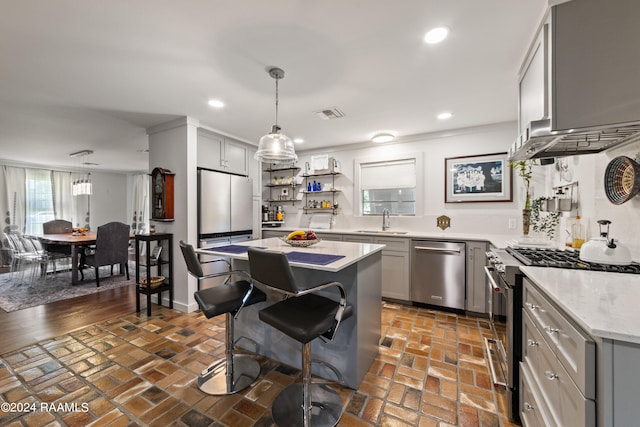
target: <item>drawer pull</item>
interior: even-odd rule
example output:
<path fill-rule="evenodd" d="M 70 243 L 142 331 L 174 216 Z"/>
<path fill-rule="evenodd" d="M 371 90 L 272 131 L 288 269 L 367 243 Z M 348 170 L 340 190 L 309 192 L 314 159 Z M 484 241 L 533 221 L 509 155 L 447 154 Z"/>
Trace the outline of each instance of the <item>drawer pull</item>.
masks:
<path fill-rule="evenodd" d="M 529 339 L 527 340 L 528 346 L 533 347 L 535 347 L 539 345 L 540 344 L 536 341 L 532 339 Z"/>
<path fill-rule="evenodd" d="M 535 409 L 530 403 L 526 402 L 524 402 L 524 407 L 525 411 L 529 412 L 535 410 Z"/>
<path fill-rule="evenodd" d="M 539 306 L 532 303 L 526 302 L 525 305 L 526 306 L 531 310 L 534 311 L 540 308 Z"/>
<path fill-rule="evenodd" d="M 550 334 L 557 333 L 561 330 L 557 328 L 553 328 L 549 326 L 548 326 L 544 328 L 547 333 Z"/>
<path fill-rule="evenodd" d="M 553 373 L 550 371 L 545 371 L 545 375 L 548 380 L 553 381 L 553 380 L 557 380 L 559 377 L 558 375 Z"/>

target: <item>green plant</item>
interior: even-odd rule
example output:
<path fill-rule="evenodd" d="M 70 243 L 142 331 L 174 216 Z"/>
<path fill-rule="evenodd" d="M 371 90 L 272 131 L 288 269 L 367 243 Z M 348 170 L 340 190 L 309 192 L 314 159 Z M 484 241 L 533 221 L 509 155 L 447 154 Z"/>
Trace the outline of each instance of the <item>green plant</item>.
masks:
<path fill-rule="evenodd" d="M 530 183 L 532 176 L 532 167 L 538 163 L 535 159 L 529 159 L 525 160 L 512 161 L 508 164 L 517 172 L 517 174 L 521 177 L 525 183 L 525 204 L 524 209 L 527 210 L 531 209 L 531 204 Z"/>
<path fill-rule="evenodd" d="M 546 201 L 552 198 L 540 197 L 533 200 L 531 204 L 531 222 L 534 231 L 544 233 L 551 239 L 554 237 L 557 225 L 559 224 L 560 212 L 555 211 L 545 212 L 541 211 L 542 204 L 546 204 Z"/>

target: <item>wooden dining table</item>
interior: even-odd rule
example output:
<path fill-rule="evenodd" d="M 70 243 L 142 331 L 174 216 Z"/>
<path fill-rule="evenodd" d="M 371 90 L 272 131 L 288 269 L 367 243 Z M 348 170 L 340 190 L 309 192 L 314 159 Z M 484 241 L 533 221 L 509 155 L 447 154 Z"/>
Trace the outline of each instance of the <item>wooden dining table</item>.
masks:
<path fill-rule="evenodd" d="M 76 285 L 80 282 L 78 278 L 79 264 L 79 248 L 86 246 L 96 244 L 97 232 L 87 232 L 80 234 L 72 233 L 50 234 L 41 234 L 34 236 L 44 243 L 63 245 L 70 245 L 72 261 L 71 272 L 72 285 Z"/>

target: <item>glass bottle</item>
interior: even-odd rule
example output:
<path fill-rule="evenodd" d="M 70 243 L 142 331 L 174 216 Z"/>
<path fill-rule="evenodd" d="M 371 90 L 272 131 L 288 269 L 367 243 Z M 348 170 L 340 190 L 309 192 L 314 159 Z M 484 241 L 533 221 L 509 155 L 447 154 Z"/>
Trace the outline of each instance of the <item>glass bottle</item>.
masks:
<path fill-rule="evenodd" d="M 571 235 L 572 237 L 572 247 L 576 249 L 580 249 L 582 245 L 585 241 L 585 236 L 584 232 L 585 230 L 580 220 L 580 215 L 578 214 L 575 221 L 572 225 Z"/>

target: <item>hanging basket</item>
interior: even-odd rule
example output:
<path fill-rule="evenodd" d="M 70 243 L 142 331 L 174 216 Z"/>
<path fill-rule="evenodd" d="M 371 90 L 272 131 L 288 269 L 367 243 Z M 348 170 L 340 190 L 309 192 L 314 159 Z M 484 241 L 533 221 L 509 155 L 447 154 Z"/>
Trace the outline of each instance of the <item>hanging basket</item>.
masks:
<path fill-rule="evenodd" d="M 613 159 L 608 165 L 605 172 L 604 181 L 605 192 L 608 199 L 614 204 L 619 205 L 626 202 L 635 196 L 640 190 L 640 165 L 630 158 L 625 156 L 620 156 Z"/>

